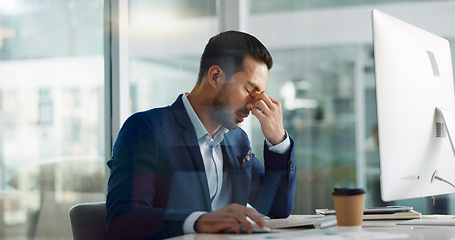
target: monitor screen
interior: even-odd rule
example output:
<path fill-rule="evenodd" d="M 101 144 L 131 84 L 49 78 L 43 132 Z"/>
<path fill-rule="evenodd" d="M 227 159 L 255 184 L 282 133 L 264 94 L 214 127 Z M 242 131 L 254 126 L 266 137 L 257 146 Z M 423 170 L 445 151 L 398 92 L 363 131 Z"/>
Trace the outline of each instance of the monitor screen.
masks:
<path fill-rule="evenodd" d="M 445 194 L 455 192 L 455 159 L 450 137 L 455 135 L 455 130 L 450 131 L 451 125 L 455 110 L 455 99 L 452 66 L 449 41 L 397 19 L 375 9 L 372 13 L 373 24 L 375 73 L 376 83 L 381 184 L 381 196 L 384 201 L 389 201 Z"/>

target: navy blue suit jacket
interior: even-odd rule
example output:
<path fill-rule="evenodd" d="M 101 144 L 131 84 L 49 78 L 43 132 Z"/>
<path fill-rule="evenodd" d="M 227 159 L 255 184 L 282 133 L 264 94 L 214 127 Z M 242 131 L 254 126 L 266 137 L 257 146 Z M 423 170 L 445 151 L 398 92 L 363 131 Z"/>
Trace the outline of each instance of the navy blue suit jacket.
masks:
<path fill-rule="evenodd" d="M 106 219 L 108 231 L 112 239 L 159 239 L 184 234 L 182 226 L 185 219 L 194 211 L 211 211 L 211 206 L 207 181 L 203 162 L 194 128 L 179 96 L 171 106 L 154 109 L 134 114 L 122 126 L 114 145 L 111 159 L 107 163 L 111 170 L 106 201 L 107 213 Z M 224 170 L 228 172 L 232 182 L 232 197 L 231 202 L 243 205 L 250 204 L 261 213 L 274 218 L 287 217 L 293 211 L 296 174 L 293 143 L 291 138 L 291 149 L 285 154 L 277 154 L 264 147 L 264 165 L 253 155 L 249 161 L 243 162 L 250 148 L 250 144 L 246 134 L 241 128 L 227 132 L 222 143 Z"/>

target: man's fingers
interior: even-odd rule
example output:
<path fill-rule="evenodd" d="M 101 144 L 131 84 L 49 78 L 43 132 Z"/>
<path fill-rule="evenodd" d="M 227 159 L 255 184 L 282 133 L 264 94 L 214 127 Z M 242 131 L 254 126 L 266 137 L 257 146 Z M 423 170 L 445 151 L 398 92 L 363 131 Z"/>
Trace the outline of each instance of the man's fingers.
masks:
<path fill-rule="evenodd" d="M 252 233 L 253 231 L 252 225 L 247 219 L 244 215 L 243 217 L 239 218 L 240 222 L 239 222 L 244 228 L 247 233 Z"/>
<path fill-rule="evenodd" d="M 254 105 L 255 108 L 259 110 L 263 113 L 265 114 L 263 115 L 268 115 L 270 112 L 270 106 L 268 106 L 264 100 L 258 100 Z"/>
<path fill-rule="evenodd" d="M 250 213 L 249 214 L 250 210 L 245 206 L 244 206 L 236 204 L 233 204 L 228 206 L 229 210 L 229 215 L 238 222 L 238 224 L 242 225 L 245 229 L 246 232 L 251 233 L 252 233 L 252 227 L 251 223 L 247 218 L 247 217 Z"/>
<path fill-rule="evenodd" d="M 241 233 L 242 229 L 241 231 L 241 225 L 236 221 L 238 220 L 231 218 L 233 219 L 229 219 L 231 220 L 229 221 L 224 222 L 227 224 L 224 226 L 223 225 L 223 230 L 227 229 L 232 228 L 234 232 L 238 234 Z"/>
<path fill-rule="evenodd" d="M 276 145 L 284 140 L 286 135 L 283 124 L 282 109 L 281 103 L 275 99 L 263 93 L 255 97 L 255 102 L 249 103 L 246 107 L 251 110 L 251 112 L 259 121 L 261 125 L 261 129 L 265 137 L 272 145 Z"/>
<path fill-rule="evenodd" d="M 281 103 L 275 99 L 269 96 L 264 93 L 263 93 L 259 95 L 254 99 L 256 100 L 253 106 L 251 107 L 254 109 L 258 109 L 268 116 L 279 109 L 280 109 L 281 105 Z"/>
<path fill-rule="evenodd" d="M 263 218 L 257 211 L 256 209 L 252 208 L 247 208 L 248 210 L 247 217 L 252 221 L 256 223 L 256 225 L 257 225 L 262 228 L 266 226 L 265 220 Z"/>
<path fill-rule="evenodd" d="M 251 113 L 258 118 L 259 121 L 261 121 L 261 118 L 265 117 L 265 114 L 262 112 L 263 111 L 257 108 L 255 108 L 251 110 Z"/>
<path fill-rule="evenodd" d="M 227 215 L 223 215 L 215 216 L 209 213 L 209 215 L 204 216 L 197 220 L 196 224 L 195 225 L 195 229 L 197 232 L 206 233 L 216 233 L 221 232 L 227 229 L 231 229 L 235 232 L 237 233 L 241 233 L 241 226 L 239 222 L 233 217 L 231 217 Z"/>
<path fill-rule="evenodd" d="M 204 214 L 196 221 L 195 226 L 195 230 L 199 232 L 211 233 L 220 232 L 230 228 L 237 233 L 242 233 L 242 228 L 248 233 L 253 233 L 253 228 L 252 223 L 256 223 L 260 227 L 264 227 L 266 226 L 265 222 L 262 217 L 255 209 L 240 205 L 236 204 L 231 204 L 231 205 L 213 212 Z"/>
<path fill-rule="evenodd" d="M 265 93 L 261 93 L 263 94 L 258 94 L 260 95 L 256 96 L 255 100 L 257 101 L 261 100 L 264 101 L 267 106 L 271 106 L 273 103 L 272 99 Z"/>

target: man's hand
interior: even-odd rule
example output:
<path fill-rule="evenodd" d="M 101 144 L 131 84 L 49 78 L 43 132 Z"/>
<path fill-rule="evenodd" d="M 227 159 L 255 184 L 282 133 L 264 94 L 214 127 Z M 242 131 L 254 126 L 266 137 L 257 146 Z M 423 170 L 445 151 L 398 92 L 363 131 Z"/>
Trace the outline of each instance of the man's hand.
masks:
<path fill-rule="evenodd" d="M 281 103 L 265 94 L 266 93 L 262 93 L 255 97 L 256 102 L 253 104 L 249 104 L 248 108 L 251 109 L 251 113 L 260 121 L 262 131 L 266 139 L 273 145 L 279 144 L 284 140 L 286 135 L 283 124 L 283 119 Z"/>
<path fill-rule="evenodd" d="M 248 233 L 252 233 L 253 231 L 251 223 L 247 220 L 247 216 L 256 223 L 260 227 L 265 227 L 266 223 L 260 214 L 253 208 L 248 207 L 237 204 L 232 204 L 220 209 L 216 211 L 204 214 L 198 218 L 194 225 L 195 232 L 206 233 L 217 233 L 227 229 L 231 228 L 237 233 L 241 232 L 242 225 Z"/>

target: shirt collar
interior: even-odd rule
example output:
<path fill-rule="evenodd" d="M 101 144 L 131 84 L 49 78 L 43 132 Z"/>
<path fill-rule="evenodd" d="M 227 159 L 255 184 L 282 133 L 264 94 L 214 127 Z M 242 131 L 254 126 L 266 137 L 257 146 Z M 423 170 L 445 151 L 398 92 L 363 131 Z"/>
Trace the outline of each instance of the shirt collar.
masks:
<path fill-rule="evenodd" d="M 183 94 L 182 99 L 185 108 L 191 121 L 196 133 L 196 135 L 198 139 L 204 138 L 205 139 L 207 135 L 211 140 L 211 138 L 208 132 L 204 126 L 195 112 L 188 99 L 188 92 L 187 92 Z M 215 135 L 215 139 L 219 137 L 217 136 L 222 136 L 229 131 L 229 130 L 222 126 L 220 128 Z"/>

